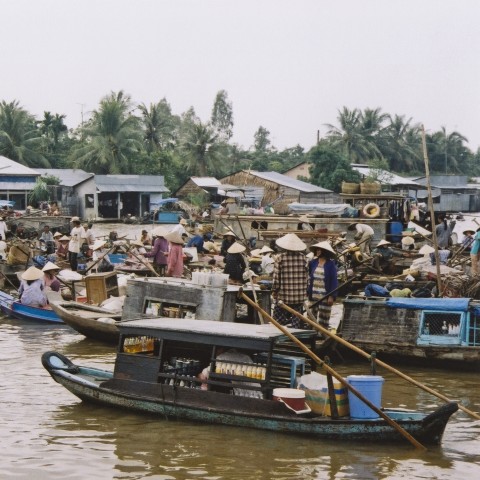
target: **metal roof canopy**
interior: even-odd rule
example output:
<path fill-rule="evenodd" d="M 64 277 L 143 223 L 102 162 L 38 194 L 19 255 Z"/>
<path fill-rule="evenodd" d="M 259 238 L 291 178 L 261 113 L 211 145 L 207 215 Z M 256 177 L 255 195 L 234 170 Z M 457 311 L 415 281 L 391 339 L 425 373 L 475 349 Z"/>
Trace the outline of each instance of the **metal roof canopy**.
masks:
<path fill-rule="evenodd" d="M 36 169 L 43 176 L 47 175 L 57 177 L 60 181 L 60 185 L 68 187 L 73 187 L 81 183 L 90 178 L 94 177 L 94 173 L 89 173 L 81 169 L 43 169 Z"/>
<path fill-rule="evenodd" d="M 271 182 L 279 184 L 283 186 L 307 193 L 332 193 L 332 191 L 309 183 L 294 179 L 285 175 L 272 171 L 268 172 L 248 171 L 244 171 L 250 174 Z"/>
<path fill-rule="evenodd" d="M 95 179 L 96 187 L 99 193 L 116 192 L 151 192 L 162 193 L 170 191 L 164 185 L 164 176 L 134 175 L 95 175 Z"/>

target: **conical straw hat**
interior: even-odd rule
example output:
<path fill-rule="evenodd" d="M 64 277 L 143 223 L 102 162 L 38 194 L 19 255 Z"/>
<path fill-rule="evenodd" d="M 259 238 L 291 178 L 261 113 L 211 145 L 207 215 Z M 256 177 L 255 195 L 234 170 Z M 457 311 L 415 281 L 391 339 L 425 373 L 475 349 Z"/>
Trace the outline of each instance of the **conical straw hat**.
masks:
<path fill-rule="evenodd" d="M 54 239 L 56 237 L 62 237 L 62 233 L 61 233 L 57 231 L 57 232 L 53 234 Z"/>
<path fill-rule="evenodd" d="M 105 246 L 106 242 L 103 240 L 96 240 L 92 246 L 91 245 L 91 249 L 95 251 Z"/>
<path fill-rule="evenodd" d="M 241 253 L 245 251 L 247 249 L 243 245 L 237 242 L 236 242 L 232 244 L 232 245 L 227 251 L 227 252 L 232 254 L 237 253 Z"/>
<path fill-rule="evenodd" d="M 58 239 L 60 240 L 58 241 L 70 241 L 70 238 L 64 235 Z"/>
<path fill-rule="evenodd" d="M 377 247 L 380 247 L 386 245 L 391 245 L 391 242 L 387 241 L 382 239 L 377 245 Z"/>
<path fill-rule="evenodd" d="M 26 270 L 20 277 L 24 280 L 30 281 L 39 279 L 43 277 L 45 273 L 41 270 L 33 266 L 32 266 Z"/>
<path fill-rule="evenodd" d="M 44 272 L 52 270 L 60 270 L 60 267 L 53 263 L 54 262 L 48 261 L 42 269 L 43 273 Z"/>
<path fill-rule="evenodd" d="M 289 233 L 280 238 L 275 241 L 277 245 L 285 250 L 294 251 L 302 251 L 306 250 L 307 246 L 298 236 L 292 233 Z"/>
<path fill-rule="evenodd" d="M 152 236 L 159 237 L 165 237 L 166 233 L 167 235 L 167 231 L 164 227 L 160 226 L 157 226 L 151 231 Z"/>
<path fill-rule="evenodd" d="M 271 248 L 265 245 L 261 248 L 260 252 L 261 254 L 266 253 L 271 253 L 274 251 Z"/>
<path fill-rule="evenodd" d="M 421 247 L 419 251 L 420 254 L 425 255 L 436 252 L 435 251 L 435 249 L 429 245 L 425 245 Z"/>
<path fill-rule="evenodd" d="M 173 232 L 166 233 L 163 237 L 172 243 L 184 245 L 184 241 L 182 237 L 179 232 L 175 231 L 171 231 Z"/>
<path fill-rule="evenodd" d="M 331 253 L 334 255 L 336 254 L 332 247 L 328 241 L 322 241 L 320 242 L 315 244 L 309 247 L 310 249 L 311 250 L 317 248 L 318 248 Z"/>

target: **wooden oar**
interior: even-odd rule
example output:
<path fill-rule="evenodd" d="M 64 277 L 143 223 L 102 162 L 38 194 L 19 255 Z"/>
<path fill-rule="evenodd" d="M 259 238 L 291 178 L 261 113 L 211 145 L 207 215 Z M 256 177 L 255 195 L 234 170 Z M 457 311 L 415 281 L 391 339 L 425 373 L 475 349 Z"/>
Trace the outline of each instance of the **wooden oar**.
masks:
<path fill-rule="evenodd" d="M 349 348 L 369 360 L 371 359 L 371 355 L 347 341 L 325 328 L 301 314 L 292 309 L 287 305 L 280 302 L 281 307 L 293 314 L 321 333 L 334 339 L 339 343 Z M 451 402 L 452 400 L 442 394 L 419 382 L 384 362 L 376 358 L 375 363 L 394 373 L 404 379 L 431 394 L 447 402 Z M 480 415 L 466 408 L 459 404 L 459 409 L 475 418 L 480 420 Z"/>
<path fill-rule="evenodd" d="M 151 264 L 146 260 L 139 257 L 141 256 L 139 256 L 130 250 L 130 248 L 128 248 L 128 251 L 125 251 L 123 247 L 124 246 L 120 246 L 120 249 L 126 253 L 130 253 L 142 264 L 150 269 L 155 276 L 160 277 L 160 276 L 155 270 Z"/>
<path fill-rule="evenodd" d="M 417 448 L 425 450 L 427 449 L 420 443 L 402 427 L 366 398 L 356 389 L 351 385 L 339 374 L 322 360 L 286 328 L 280 324 L 242 292 L 240 291 L 242 298 L 256 309 L 285 335 L 296 344 L 319 365 L 339 381 L 343 385 L 380 416 L 392 427 L 396 430 Z"/>

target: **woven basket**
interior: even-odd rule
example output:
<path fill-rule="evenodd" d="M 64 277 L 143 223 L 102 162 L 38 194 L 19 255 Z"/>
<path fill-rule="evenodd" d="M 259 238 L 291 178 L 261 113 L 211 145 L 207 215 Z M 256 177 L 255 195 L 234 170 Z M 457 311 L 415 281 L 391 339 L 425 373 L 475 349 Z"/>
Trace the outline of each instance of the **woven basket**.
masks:
<path fill-rule="evenodd" d="M 378 183 L 360 183 L 360 192 L 363 194 L 379 194 L 381 191 L 381 185 Z"/>
<path fill-rule="evenodd" d="M 349 194 L 356 194 L 360 193 L 360 185 L 357 183 L 342 182 L 341 188 L 342 192 L 342 193 Z"/>

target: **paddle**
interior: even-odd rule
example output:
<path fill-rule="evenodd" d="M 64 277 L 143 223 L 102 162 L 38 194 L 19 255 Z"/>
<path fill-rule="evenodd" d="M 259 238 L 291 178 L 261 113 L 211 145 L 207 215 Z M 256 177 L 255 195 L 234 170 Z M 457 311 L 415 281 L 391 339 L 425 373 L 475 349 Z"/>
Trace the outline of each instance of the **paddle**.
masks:
<path fill-rule="evenodd" d="M 341 344 L 346 346 L 370 361 L 371 355 L 347 341 L 325 328 L 301 314 L 292 309 L 287 305 L 280 302 L 281 307 L 293 314 L 321 333 L 334 339 Z M 376 363 L 427 392 L 447 402 L 451 402 L 452 400 L 440 393 L 424 385 L 398 370 L 382 361 L 375 358 Z M 466 408 L 459 404 L 459 409 L 477 419 L 480 419 L 480 415 Z"/>
<path fill-rule="evenodd" d="M 128 253 L 127 252 L 131 254 L 142 264 L 150 269 L 155 276 L 160 277 L 160 275 L 158 274 L 150 263 L 144 259 L 143 259 L 131 250 L 131 248 L 130 246 L 126 252 L 123 247 L 124 246 L 120 246 L 120 249 L 126 253 Z"/>
<path fill-rule="evenodd" d="M 417 448 L 425 450 L 427 449 L 396 422 L 385 414 L 385 413 L 366 398 L 357 390 L 348 383 L 345 379 L 332 368 L 323 361 L 285 327 L 280 324 L 262 309 L 240 290 L 240 294 L 242 298 L 261 313 L 262 316 L 267 319 L 281 331 L 285 335 L 296 344 L 319 365 L 339 381 L 344 386 L 381 417 L 391 426 L 394 428 Z"/>

